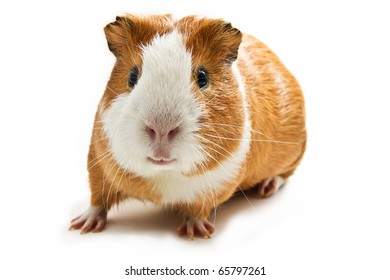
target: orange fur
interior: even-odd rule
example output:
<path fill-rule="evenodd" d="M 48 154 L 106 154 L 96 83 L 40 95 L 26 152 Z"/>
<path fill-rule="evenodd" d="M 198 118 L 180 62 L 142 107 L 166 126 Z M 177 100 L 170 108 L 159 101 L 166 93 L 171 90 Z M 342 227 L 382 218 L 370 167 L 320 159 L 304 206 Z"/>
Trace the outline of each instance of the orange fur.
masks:
<path fill-rule="evenodd" d="M 212 209 L 230 198 L 238 188 L 247 189 L 267 178 L 279 175 L 286 178 L 293 173 L 304 153 L 306 139 L 304 102 L 300 88 L 297 82 L 280 61 L 265 45 L 249 35 L 242 35 L 241 32 L 222 20 L 205 19 L 194 17 L 187 17 L 173 23 L 170 15 L 142 17 L 127 15 L 104 27 L 109 47 L 117 59 L 96 115 L 88 159 L 88 165 L 92 206 L 103 206 L 107 211 L 114 204 L 129 197 L 160 203 L 162 199 L 148 181 L 120 168 L 111 155 L 106 137 L 102 128 L 101 113 L 109 107 L 112 100 L 120 93 L 128 91 L 127 80 L 129 70 L 134 65 L 138 65 L 142 74 L 142 60 L 140 47 L 151 41 L 154 36 L 166 34 L 176 27 L 183 35 L 188 51 L 193 53 L 194 82 L 196 69 L 203 65 L 210 74 L 210 89 L 203 92 L 195 89 L 196 98 L 207 105 L 206 115 L 200 120 L 203 125 L 200 133 L 206 140 L 201 143 L 210 156 L 204 164 L 187 176 L 197 176 L 207 170 L 212 170 L 238 149 L 239 143 L 238 139 L 242 138 L 244 118 L 244 112 L 242 96 L 238 91 L 238 84 L 231 70 L 231 64 L 237 57 L 237 64 L 245 83 L 252 126 L 250 150 L 236 179 L 225 184 L 219 193 L 200 198 L 192 204 L 179 204 L 172 207 L 186 215 L 197 217 L 207 217 Z M 280 90 L 284 90 L 288 100 L 281 105 Z M 281 89 L 280 81 L 286 87 Z M 213 139 L 206 135 L 214 135 Z"/>
<path fill-rule="evenodd" d="M 244 75 L 250 106 L 252 129 L 258 132 L 252 132 L 252 139 L 250 152 L 245 166 L 246 174 L 240 185 L 244 190 L 267 178 L 279 175 L 286 178 L 293 174 L 305 151 L 306 137 L 305 120 L 304 99 L 299 85 L 295 78 L 285 67 L 271 50 L 252 36 L 245 35 L 240 48 L 238 63 L 240 70 Z M 268 63 L 272 63 L 274 68 L 284 81 L 289 100 L 287 104 L 280 104 L 279 96 L 281 90 L 267 67 Z M 255 140 L 275 140 L 281 143 L 257 141 Z"/>

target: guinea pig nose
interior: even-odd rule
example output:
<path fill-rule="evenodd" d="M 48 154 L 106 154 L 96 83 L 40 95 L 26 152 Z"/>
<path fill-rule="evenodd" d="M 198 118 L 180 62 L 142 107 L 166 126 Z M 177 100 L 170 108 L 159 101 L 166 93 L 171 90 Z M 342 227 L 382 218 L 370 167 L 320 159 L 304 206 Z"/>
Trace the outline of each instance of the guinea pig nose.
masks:
<path fill-rule="evenodd" d="M 175 127 L 168 132 L 168 140 L 171 141 L 173 140 L 178 133 L 179 131 L 179 126 L 177 126 Z"/>
<path fill-rule="evenodd" d="M 165 128 L 159 127 L 161 126 L 150 125 L 146 125 L 145 130 L 147 133 L 150 139 L 154 142 L 170 142 L 175 138 L 179 131 L 179 126 L 175 125 L 169 126 Z"/>
<path fill-rule="evenodd" d="M 151 140 L 155 140 L 156 136 L 156 130 L 150 126 L 146 126 L 146 131 Z"/>

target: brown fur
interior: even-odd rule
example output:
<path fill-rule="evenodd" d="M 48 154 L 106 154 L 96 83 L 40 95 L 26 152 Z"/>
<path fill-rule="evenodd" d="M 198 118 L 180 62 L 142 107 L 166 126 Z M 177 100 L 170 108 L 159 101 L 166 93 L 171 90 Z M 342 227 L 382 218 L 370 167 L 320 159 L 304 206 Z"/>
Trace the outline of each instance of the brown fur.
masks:
<path fill-rule="evenodd" d="M 172 206 L 187 216 L 198 217 L 208 217 L 212 208 L 229 199 L 238 188 L 247 189 L 267 178 L 279 175 L 286 178 L 293 173 L 304 153 L 306 138 L 304 102 L 300 88 L 297 82 L 280 61 L 265 45 L 249 35 L 243 35 L 229 24 L 221 20 L 203 19 L 188 17 L 172 24 L 170 15 L 143 17 L 125 15 L 105 27 L 105 31 L 109 47 L 117 58 L 106 90 L 99 106 L 100 110 L 106 110 L 118 93 L 128 91 L 127 82 L 129 70 L 133 65 L 139 65 L 142 76 L 142 61 L 140 45 L 146 45 L 157 34 L 162 35 L 171 31 L 175 25 L 184 36 L 187 48 L 193 55 L 194 81 L 196 70 L 201 66 L 206 68 L 210 75 L 210 89 L 203 92 L 195 90 L 196 97 L 199 101 L 207 104 L 207 113 L 201 121 L 203 126 L 200 132 L 206 140 L 202 144 L 210 156 L 205 164 L 187 176 L 196 176 L 207 170 L 212 170 L 238 149 L 240 141 L 214 138 L 205 135 L 211 135 L 234 139 L 242 138 L 244 112 L 242 96 L 238 91 L 238 85 L 231 70 L 231 63 L 237 58 L 238 67 L 245 82 L 253 132 L 249 153 L 236 179 L 226 183 L 218 194 L 200 198 L 192 204 L 180 204 Z M 92 206 L 103 206 L 107 211 L 114 204 L 130 197 L 160 203 L 162 199 L 148 181 L 120 168 L 110 153 L 107 140 L 102 128 L 101 111 L 97 111 L 88 158 L 88 165 Z M 288 103 L 280 105 L 280 87 L 267 66 L 272 64 L 287 87 Z M 289 143 L 274 142 L 270 140 L 282 141 Z"/>
<path fill-rule="evenodd" d="M 267 178 L 279 175 L 285 178 L 289 177 L 293 173 L 300 161 L 304 153 L 306 141 L 305 116 L 304 103 L 303 96 L 299 84 L 289 71 L 285 67 L 271 50 L 252 36 L 245 35 L 242 43 L 240 47 L 240 52 L 238 63 L 240 70 L 244 75 L 251 110 L 252 129 L 260 133 L 252 133 L 252 140 L 251 147 L 246 166 L 245 178 L 241 183 L 241 188 L 246 189 Z M 281 90 L 276 83 L 270 72 L 264 66 L 271 62 L 274 65 L 275 69 L 283 78 L 287 87 L 287 93 L 290 100 L 282 110 L 280 107 L 279 95 Z M 256 140 L 271 139 L 287 143 L 263 142 L 256 141 Z M 248 61 L 254 64 L 253 66 L 248 66 Z M 254 66 L 256 70 L 255 72 L 250 68 Z M 255 74 L 253 73 L 261 73 L 260 77 Z"/>

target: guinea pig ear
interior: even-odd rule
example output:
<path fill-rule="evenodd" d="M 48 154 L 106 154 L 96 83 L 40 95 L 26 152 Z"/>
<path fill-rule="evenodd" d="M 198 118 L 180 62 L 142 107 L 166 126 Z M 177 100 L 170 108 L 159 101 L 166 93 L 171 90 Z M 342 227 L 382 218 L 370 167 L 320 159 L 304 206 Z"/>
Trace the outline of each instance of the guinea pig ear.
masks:
<path fill-rule="evenodd" d="M 121 49 L 128 38 L 130 31 L 134 26 L 133 22 L 130 18 L 123 16 L 117 16 L 115 21 L 105 26 L 104 29 L 108 45 L 109 50 L 117 57 Z"/>
<path fill-rule="evenodd" d="M 218 20 L 206 20 L 205 24 L 201 27 L 198 33 L 199 40 L 203 41 L 204 47 L 209 48 L 211 54 L 214 58 L 219 57 L 223 58 L 226 62 L 230 63 L 234 62 L 237 58 L 238 54 L 238 50 L 242 40 L 242 33 L 236 28 L 232 27 L 231 23 L 222 20 L 216 19 Z"/>

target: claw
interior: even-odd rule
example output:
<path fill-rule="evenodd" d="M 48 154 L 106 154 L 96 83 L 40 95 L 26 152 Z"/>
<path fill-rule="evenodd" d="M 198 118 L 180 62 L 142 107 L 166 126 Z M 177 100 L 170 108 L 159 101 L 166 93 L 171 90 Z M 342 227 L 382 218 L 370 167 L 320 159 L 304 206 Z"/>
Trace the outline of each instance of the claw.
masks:
<path fill-rule="evenodd" d="M 186 218 L 184 222 L 178 227 L 177 232 L 180 236 L 184 236 L 186 235 L 190 240 L 194 240 L 194 237 L 198 236 L 207 239 L 211 238 L 211 235 L 214 231 L 214 225 L 211 223 L 205 218 L 196 219 L 194 218 Z"/>
<path fill-rule="evenodd" d="M 86 212 L 79 216 L 71 220 L 71 224 L 70 225 L 69 230 L 76 230 L 80 229 L 80 234 L 85 234 L 90 232 L 94 232 L 94 233 L 102 231 L 105 227 L 107 222 L 107 213 L 103 207 L 90 207 Z"/>

